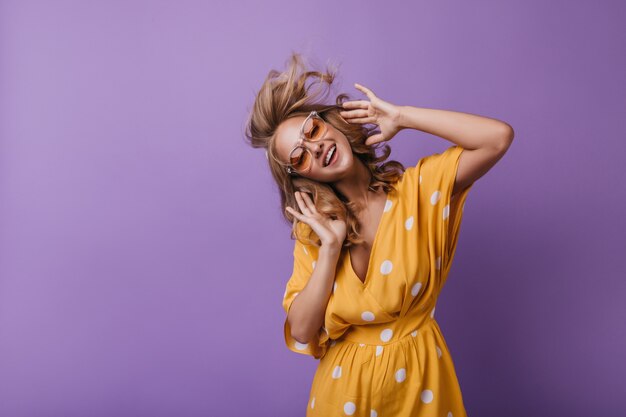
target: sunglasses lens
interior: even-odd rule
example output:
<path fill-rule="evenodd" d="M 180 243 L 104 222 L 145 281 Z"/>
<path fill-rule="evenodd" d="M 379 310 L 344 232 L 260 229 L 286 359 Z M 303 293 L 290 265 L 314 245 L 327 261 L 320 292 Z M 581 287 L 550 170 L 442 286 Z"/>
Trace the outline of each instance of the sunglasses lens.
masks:
<path fill-rule="evenodd" d="M 309 152 L 305 151 L 305 149 L 301 147 L 296 147 L 293 151 L 290 156 L 290 162 L 294 169 L 301 171 L 307 169 L 310 162 L 310 156 Z"/>
<path fill-rule="evenodd" d="M 321 119 L 314 117 L 310 117 L 306 122 L 303 129 L 304 134 L 306 138 L 310 141 L 315 141 L 320 139 L 324 136 L 326 127 L 324 123 Z"/>

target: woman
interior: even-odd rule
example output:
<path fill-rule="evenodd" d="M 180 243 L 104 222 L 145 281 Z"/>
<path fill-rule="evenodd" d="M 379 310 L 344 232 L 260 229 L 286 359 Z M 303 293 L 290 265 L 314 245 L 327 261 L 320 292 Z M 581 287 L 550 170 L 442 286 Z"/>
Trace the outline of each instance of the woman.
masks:
<path fill-rule="evenodd" d="M 271 171 L 279 189 L 284 216 L 292 225 L 294 267 L 283 298 L 285 343 L 290 350 L 320 359 L 311 387 L 306 416 L 466 416 L 466 412 L 450 353 L 434 316 L 436 301 L 447 277 L 455 251 L 465 199 L 474 182 L 486 173 L 504 154 L 513 140 L 513 129 L 505 122 L 464 113 L 395 105 L 378 98 L 369 88 L 354 84 L 369 100 L 343 101 L 348 97 L 342 93 L 331 106 L 318 103 L 309 79 L 330 87 L 336 73 L 307 71 L 299 54 L 293 54 L 286 73 L 271 70 L 256 98 L 245 133 L 252 146 L 265 148 Z M 391 152 L 387 144 L 379 157 L 375 151 L 402 129 L 419 129 L 455 143 L 442 153 L 425 157 L 406 169 L 397 161 L 384 162 Z M 364 123 L 377 126 L 376 130 L 364 127 Z"/>

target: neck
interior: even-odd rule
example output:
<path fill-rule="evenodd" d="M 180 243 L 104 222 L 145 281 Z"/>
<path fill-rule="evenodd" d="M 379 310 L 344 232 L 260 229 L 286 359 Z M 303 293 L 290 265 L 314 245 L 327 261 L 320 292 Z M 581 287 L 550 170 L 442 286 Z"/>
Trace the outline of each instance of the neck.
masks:
<path fill-rule="evenodd" d="M 355 205 L 359 211 L 363 210 L 369 206 L 369 202 L 372 197 L 376 196 L 380 193 L 369 189 L 369 185 L 371 180 L 372 175 L 368 167 L 359 159 L 355 158 L 352 171 L 345 177 L 333 184 L 333 188 L 344 196 L 347 200 Z"/>

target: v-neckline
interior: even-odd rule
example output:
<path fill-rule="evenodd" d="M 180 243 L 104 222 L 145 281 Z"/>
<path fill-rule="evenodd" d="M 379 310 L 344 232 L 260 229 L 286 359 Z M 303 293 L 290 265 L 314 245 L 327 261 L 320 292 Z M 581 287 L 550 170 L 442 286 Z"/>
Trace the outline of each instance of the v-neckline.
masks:
<path fill-rule="evenodd" d="M 385 210 L 387 205 L 387 201 L 391 201 L 390 194 L 392 193 L 386 193 L 386 198 L 382 213 L 380 217 L 376 231 L 372 242 L 366 271 L 365 276 L 363 282 L 355 271 L 352 262 L 352 258 L 350 252 L 350 247 L 346 248 L 347 254 L 347 262 L 350 272 L 356 279 L 359 284 L 363 287 L 365 287 L 369 281 L 369 277 L 371 274 L 371 266 L 375 251 L 377 241 L 382 228 L 383 223 L 385 219 L 385 214 L 393 208 L 393 201 L 392 206 L 389 210 Z"/>

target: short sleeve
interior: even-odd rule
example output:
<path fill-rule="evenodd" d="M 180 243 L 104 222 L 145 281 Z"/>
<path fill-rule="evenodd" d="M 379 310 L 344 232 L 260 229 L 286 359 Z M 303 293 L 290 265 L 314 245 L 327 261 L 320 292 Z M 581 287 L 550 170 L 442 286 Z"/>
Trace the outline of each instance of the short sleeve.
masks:
<path fill-rule="evenodd" d="M 427 229 L 430 258 L 435 270 L 440 270 L 444 280 L 450 267 L 456 249 L 464 205 L 468 194 L 474 183 L 459 191 L 452 202 L 452 192 L 454 187 L 460 156 L 465 149 L 456 145 L 450 147 L 443 152 L 424 157 L 418 163 L 414 172 L 417 177 L 419 223 Z"/>
<path fill-rule="evenodd" d="M 287 283 L 283 300 L 283 309 L 287 315 L 292 304 L 299 293 L 306 285 L 314 269 L 318 251 L 316 246 L 310 245 L 306 245 L 295 239 L 293 255 L 293 272 Z M 325 327 L 321 327 L 316 335 L 307 343 L 300 343 L 291 336 L 291 329 L 286 315 L 284 325 L 284 336 L 287 347 L 294 352 L 313 356 L 316 359 L 321 359 L 324 355 L 328 346 L 329 335 Z"/>

